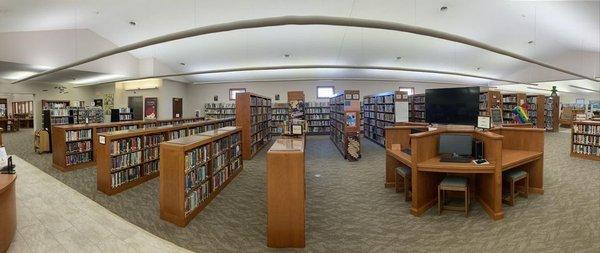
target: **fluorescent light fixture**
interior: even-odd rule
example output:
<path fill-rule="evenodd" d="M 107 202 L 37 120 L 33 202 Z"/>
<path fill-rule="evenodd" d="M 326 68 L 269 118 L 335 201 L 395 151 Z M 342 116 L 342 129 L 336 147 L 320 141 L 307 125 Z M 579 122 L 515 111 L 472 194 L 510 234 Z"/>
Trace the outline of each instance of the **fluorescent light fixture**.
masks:
<path fill-rule="evenodd" d="M 583 87 L 574 85 L 567 85 L 570 87 L 586 91 L 587 92 L 593 92 L 600 93 L 600 91 L 596 90 Z"/>
<path fill-rule="evenodd" d="M 546 91 L 551 91 L 553 90 L 541 88 L 531 87 L 527 87 L 527 89 L 537 90 Z"/>
<path fill-rule="evenodd" d="M 133 87 L 125 88 L 125 91 L 132 91 L 139 90 L 143 90 L 158 89 L 158 86 L 151 86 L 149 87 Z"/>
<path fill-rule="evenodd" d="M 98 82 L 107 81 L 113 79 L 117 79 L 123 77 L 122 75 L 108 74 L 104 75 L 101 75 L 89 78 L 82 79 L 76 80 L 69 82 L 69 83 L 78 85 L 83 84 L 89 84 Z"/>
<path fill-rule="evenodd" d="M 27 71 L 16 71 L 14 72 L 10 72 L 9 74 L 2 76 L 2 78 L 10 80 L 16 80 L 24 78 L 37 74 L 37 72 Z"/>

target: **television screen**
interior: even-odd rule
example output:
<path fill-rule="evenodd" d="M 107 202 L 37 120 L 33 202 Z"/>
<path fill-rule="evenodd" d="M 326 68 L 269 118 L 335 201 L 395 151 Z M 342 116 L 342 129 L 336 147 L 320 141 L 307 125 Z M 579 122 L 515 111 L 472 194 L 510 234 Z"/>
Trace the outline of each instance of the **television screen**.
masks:
<path fill-rule="evenodd" d="M 469 87 L 467 88 L 456 88 L 434 89 L 427 89 L 425 96 L 425 115 L 427 123 L 466 125 L 476 125 L 479 114 L 479 97 L 480 87 Z"/>

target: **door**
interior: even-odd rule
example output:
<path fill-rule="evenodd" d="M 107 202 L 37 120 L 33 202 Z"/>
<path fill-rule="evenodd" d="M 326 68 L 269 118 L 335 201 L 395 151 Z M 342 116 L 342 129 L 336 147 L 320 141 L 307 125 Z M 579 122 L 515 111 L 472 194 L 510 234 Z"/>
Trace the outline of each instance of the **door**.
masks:
<path fill-rule="evenodd" d="M 183 106 L 182 98 L 173 98 L 173 118 L 182 118 Z"/>
<path fill-rule="evenodd" d="M 141 96 L 131 96 L 129 97 L 128 98 L 128 107 L 132 109 L 133 111 L 133 119 L 136 120 L 142 120 L 143 118 L 143 97 Z"/>

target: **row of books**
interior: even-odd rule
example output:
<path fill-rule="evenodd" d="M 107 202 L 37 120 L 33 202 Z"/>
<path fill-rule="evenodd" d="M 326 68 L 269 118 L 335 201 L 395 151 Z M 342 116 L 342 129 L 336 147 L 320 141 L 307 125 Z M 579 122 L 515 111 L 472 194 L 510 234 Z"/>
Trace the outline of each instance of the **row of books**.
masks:
<path fill-rule="evenodd" d="M 414 103 L 425 103 L 425 96 L 410 96 L 409 98 L 409 102 Z"/>
<path fill-rule="evenodd" d="M 132 181 L 140 177 L 141 175 L 141 168 L 140 166 L 137 166 L 121 171 L 111 174 L 111 188 L 115 188 L 121 185 L 130 181 Z"/>
<path fill-rule="evenodd" d="M 117 131 L 117 127 L 115 126 L 111 127 L 108 127 L 96 128 L 97 133 L 112 132 Z"/>
<path fill-rule="evenodd" d="M 379 120 L 394 122 L 395 120 L 395 114 L 383 113 L 378 112 L 376 116 L 376 119 Z"/>
<path fill-rule="evenodd" d="M 329 107 L 329 102 L 305 102 L 305 108 L 320 107 Z"/>
<path fill-rule="evenodd" d="M 240 144 L 235 144 L 237 145 L 232 146 L 231 151 L 231 158 L 235 158 L 241 155 L 241 148 Z"/>
<path fill-rule="evenodd" d="M 81 129 L 83 130 L 66 131 L 65 133 L 66 141 L 72 141 L 83 140 L 87 140 L 92 138 L 92 129 Z"/>
<path fill-rule="evenodd" d="M 64 108 L 68 107 L 69 102 L 64 102 L 60 101 L 54 102 L 48 101 L 44 101 L 43 107 L 45 107 L 42 109 L 55 109 Z"/>
<path fill-rule="evenodd" d="M 181 129 L 179 130 L 168 132 L 168 139 L 171 140 L 180 138 L 185 137 L 187 136 L 187 132 L 186 129 Z"/>
<path fill-rule="evenodd" d="M 208 197 L 210 192 L 209 189 L 209 184 L 210 183 L 206 182 L 196 189 L 188 194 L 188 195 L 185 199 L 185 211 L 186 215 L 188 214 L 195 209 Z"/>
<path fill-rule="evenodd" d="M 273 114 L 271 120 L 276 121 L 287 121 L 288 117 L 288 115 L 287 114 L 283 114 L 279 115 Z"/>
<path fill-rule="evenodd" d="M 71 153 L 78 153 L 82 152 L 89 151 L 92 149 L 92 142 L 89 140 L 85 141 L 77 142 L 67 142 L 65 146 L 67 155 L 68 154 Z"/>
<path fill-rule="evenodd" d="M 213 174 L 212 179 L 212 189 L 213 191 L 217 189 L 219 187 L 228 179 L 229 175 L 229 170 L 225 168 Z"/>
<path fill-rule="evenodd" d="M 257 124 L 251 126 L 251 133 L 252 135 L 257 133 L 263 131 L 263 130 L 268 128 L 268 122 L 264 121 L 266 122 L 264 122 Z"/>
<path fill-rule="evenodd" d="M 206 165 L 200 165 L 202 166 L 198 166 L 186 173 L 185 178 L 185 186 L 184 184 L 185 189 L 185 193 L 188 194 L 192 189 L 196 187 L 201 183 L 207 178 L 207 170 Z"/>
<path fill-rule="evenodd" d="M 205 114 L 223 114 L 227 116 L 235 115 L 236 111 L 235 112 L 235 108 L 228 108 L 226 109 L 205 109 Z"/>
<path fill-rule="evenodd" d="M 600 125 L 596 125 L 578 124 L 573 124 L 573 129 L 574 133 L 589 134 L 600 135 Z"/>
<path fill-rule="evenodd" d="M 268 114 L 270 112 L 270 108 L 268 107 L 251 107 L 251 115 L 266 114 Z"/>
<path fill-rule="evenodd" d="M 328 121 L 324 121 L 324 120 L 322 121 L 310 121 L 308 124 L 308 126 L 329 126 L 330 124 L 330 122 Z"/>
<path fill-rule="evenodd" d="M 52 117 L 54 118 L 50 118 L 50 124 L 52 125 L 56 125 L 69 124 L 69 118 L 67 117 Z"/>
<path fill-rule="evenodd" d="M 308 128 L 308 132 L 311 133 L 327 133 L 331 131 L 331 128 L 329 126 L 323 127 L 319 127 L 309 126 Z"/>
<path fill-rule="evenodd" d="M 84 153 L 79 153 L 75 154 L 67 155 L 65 159 L 66 159 L 66 165 L 68 166 L 87 162 L 92 161 L 92 152 L 86 152 Z"/>
<path fill-rule="evenodd" d="M 118 108 L 120 114 L 121 113 L 132 113 L 132 112 L 131 108 Z"/>
<path fill-rule="evenodd" d="M 119 117 L 119 121 L 124 121 L 133 120 L 133 115 L 131 114 L 120 114 Z"/>
<path fill-rule="evenodd" d="M 503 103 L 517 103 L 517 97 L 515 96 L 503 96 L 502 101 L 503 99 Z"/>
<path fill-rule="evenodd" d="M 272 115 L 287 115 L 288 113 L 288 109 L 286 108 L 273 108 L 272 111 Z"/>
<path fill-rule="evenodd" d="M 142 149 L 142 141 L 141 137 L 130 137 L 132 138 L 128 138 L 116 140 L 111 142 L 110 151 L 111 155 L 116 155 L 129 152 L 140 150 Z"/>
<path fill-rule="evenodd" d="M 234 157 L 233 162 L 232 160 L 231 164 L 229 168 L 230 170 L 230 174 L 232 174 L 241 169 L 242 165 L 241 157 Z"/>
<path fill-rule="evenodd" d="M 573 147 L 573 152 L 578 154 L 589 155 L 600 156 L 600 147 L 595 146 L 583 145 L 574 144 Z"/>
<path fill-rule="evenodd" d="M 142 157 L 142 151 L 137 151 L 139 152 L 135 152 L 117 156 L 111 158 L 112 164 L 111 171 L 114 171 L 122 169 L 128 167 L 136 165 L 141 163 Z"/>
<path fill-rule="evenodd" d="M 252 144 L 251 145 L 250 150 L 252 154 L 256 152 L 265 144 L 270 140 L 270 135 L 268 132 L 264 131 L 251 137 Z"/>
<path fill-rule="evenodd" d="M 159 157 L 159 147 L 153 147 L 155 148 L 150 148 L 146 149 L 143 151 L 144 161 L 148 161 L 156 159 L 160 158 Z"/>
<path fill-rule="evenodd" d="M 573 142 L 579 144 L 591 145 L 595 145 L 600 146 L 600 135 L 596 136 L 590 135 L 579 135 L 575 134 L 577 135 L 573 135 Z"/>
<path fill-rule="evenodd" d="M 230 137 L 229 137 L 231 141 L 230 140 L 231 145 L 235 145 L 239 142 L 241 141 L 241 135 L 240 133 L 237 133 L 230 135 Z"/>
<path fill-rule="evenodd" d="M 185 163 L 185 167 L 186 171 L 187 171 L 199 164 L 204 163 L 209 159 L 208 152 L 208 145 L 205 145 L 198 147 L 191 150 L 187 152 L 184 159 Z"/>
<path fill-rule="evenodd" d="M 66 117 L 70 116 L 70 110 L 66 108 L 62 108 L 64 109 L 47 109 L 52 117 L 60 117 L 58 116 Z"/>
<path fill-rule="evenodd" d="M 328 120 L 330 119 L 330 115 L 328 114 L 312 114 L 310 115 L 306 115 L 306 119 L 310 121 L 311 120 Z"/>
<path fill-rule="evenodd" d="M 266 106 L 270 107 L 271 105 L 271 100 L 269 99 L 257 97 L 251 96 L 251 98 L 250 102 L 251 106 Z"/>
<path fill-rule="evenodd" d="M 147 147 L 157 146 L 160 143 L 164 141 L 164 135 L 160 134 L 156 134 L 158 135 L 150 135 L 144 136 L 144 146 Z"/>
<path fill-rule="evenodd" d="M 213 142 L 212 145 L 212 155 L 214 156 L 224 151 L 230 147 L 229 145 L 228 138 L 222 138 L 218 140 Z"/>
<path fill-rule="evenodd" d="M 370 104 L 393 104 L 394 102 L 394 94 L 390 94 L 390 95 L 381 96 L 377 96 L 369 97 L 364 98 L 363 102 L 365 105 Z"/>
<path fill-rule="evenodd" d="M 326 114 L 330 113 L 330 109 L 328 108 L 305 108 L 305 114 Z"/>
<path fill-rule="evenodd" d="M 120 130 L 136 130 L 138 128 L 137 125 L 129 125 L 127 126 L 122 126 L 121 125 Z"/>
<path fill-rule="evenodd" d="M 145 175 L 149 175 L 151 174 L 159 171 L 159 160 L 155 160 L 143 164 L 144 174 Z"/>
<path fill-rule="evenodd" d="M 94 107 L 75 107 L 71 108 L 70 113 L 73 118 L 73 123 L 77 124 L 92 123 L 100 123 L 104 122 L 104 111 L 101 107 L 98 106 Z"/>
<path fill-rule="evenodd" d="M 236 108 L 236 104 L 234 103 L 206 103 L 205 106 L 206 109 L 216 109 L 227 108 L 231 108 L 235 109 Z"/>
<path fill-rule="evenodd" d="M 251 118 L 251 124 L 255 124 L 263 122 L 269 120 L 269 115 L 264 114 L 262 115 L 252 115 Z"/>
<path fill-rule="evenodd" d="M 212 159 L 212 173 L 214 174 L 218 172 L 221 169 L 228 164 L 229 161 L 228 160 L 227 153 L 223 153 Z"/>

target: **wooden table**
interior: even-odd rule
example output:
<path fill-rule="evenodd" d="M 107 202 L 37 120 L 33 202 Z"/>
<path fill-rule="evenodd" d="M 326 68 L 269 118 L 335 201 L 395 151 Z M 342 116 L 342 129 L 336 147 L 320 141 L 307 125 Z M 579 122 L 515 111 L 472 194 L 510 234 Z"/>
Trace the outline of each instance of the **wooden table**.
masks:
<path fill-rule="evenodd" d="M 301 248 L 305 247 L 305 198 L 306 194 L 305 185 L 305 154 L 304 150 L 305 146 L 305 142 L 304 137 L 292 138 L 281 137 L 275 141 L 273 145 L 267 153 L 267 207 L 268 211 L 267 215 L 267 246 L 279 248 Z"/>
<path fill-rule="evenodd" d="M 12 241 L 15 234 L 16 228 L 16 203 L 15 188 L 16 174 L 0 174 L 0 213 L 1 217 L 0 228 L 0 252 L 6 252 L 8 249 Z"/>

